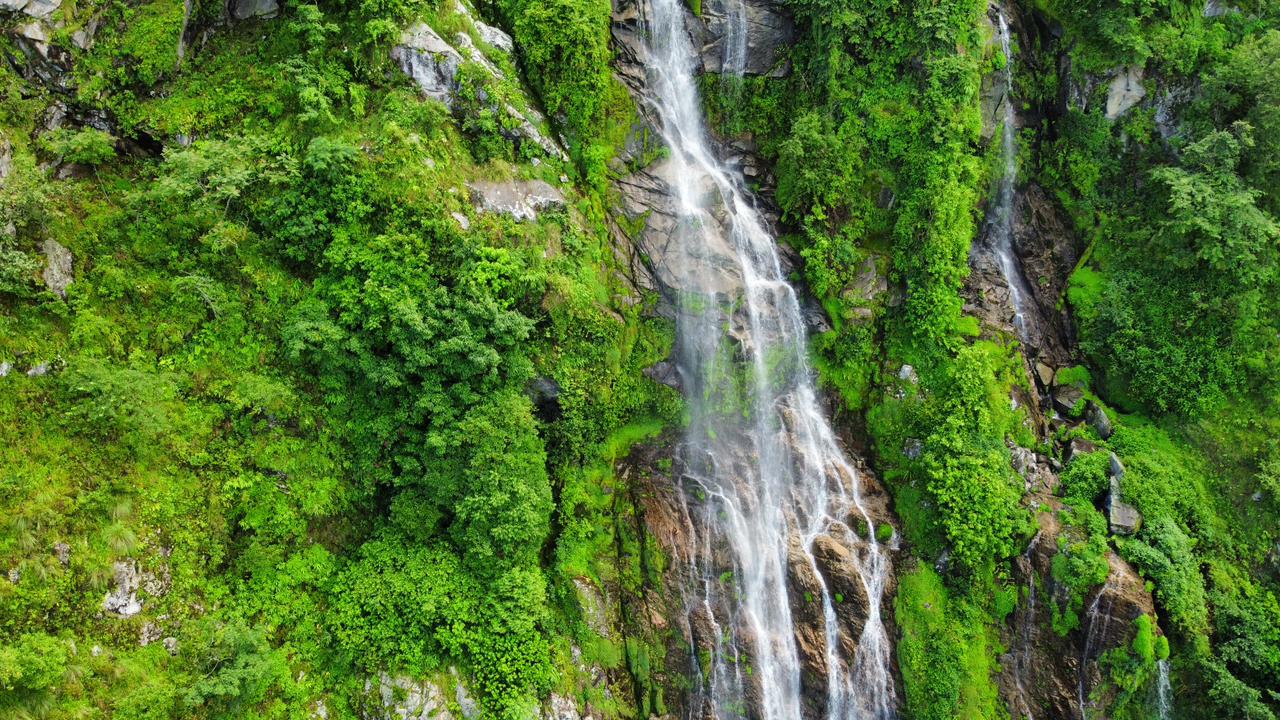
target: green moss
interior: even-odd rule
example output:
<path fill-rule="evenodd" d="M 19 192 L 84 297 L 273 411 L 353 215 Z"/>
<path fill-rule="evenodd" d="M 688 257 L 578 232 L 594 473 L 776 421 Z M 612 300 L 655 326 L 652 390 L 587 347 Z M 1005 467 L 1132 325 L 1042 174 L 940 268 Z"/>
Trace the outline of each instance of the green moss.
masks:
<path fill-rule="evenodd" d="M 906 709 L 913 717 L 942 719 L 955 717 L 1000 718 L 1004 710 L 992 679 L 995 645 L 991 644 L 992 630 L 984 625 L 985 613 L 962 600 L 954 598 L 934 571 L 925 565 L 900 574 L 898 593 L 895 603 L 896 618 L 902 633 L 898 654 L 906 696 Z"/>

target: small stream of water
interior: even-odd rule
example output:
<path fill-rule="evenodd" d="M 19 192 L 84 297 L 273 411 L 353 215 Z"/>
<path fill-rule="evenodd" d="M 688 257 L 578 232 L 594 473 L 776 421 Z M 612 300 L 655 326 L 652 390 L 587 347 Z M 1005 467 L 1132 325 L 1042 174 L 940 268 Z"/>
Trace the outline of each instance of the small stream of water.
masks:
<path fill-rule="evenodd" d="M 1158 673 L 1157 678 L 1157 710 L 1159 720 L 1172 720 L 1172 689 L 1171 685 L 1169 661 L 1166 659 L 1158 661 L 1157 666 Z"/>
<path fill-rule="evenodd" d="M 994 200 L 989 210 L 986 222 L 985 241 L 995 256 L 1009 291 L 1009 297 L 1015 313 L 1014 324 L 1019 337 L 1025 340 L 1027 335 L 1025 305 L 1033 296 L 1013 247 L 1013 229 L 1016 195 L 1017 165 L 1017 149 L 1016 115 L 1013 97 L 1013 75 L 1014 61 L 1010 29 L 1003 9 L 997 8 L 997 34 L 1006 60 L 1003 72 L 1005 95 L 1001 103 L 1003 110 L 1001 129 L 1001 154 L 1003 169 Z"/>

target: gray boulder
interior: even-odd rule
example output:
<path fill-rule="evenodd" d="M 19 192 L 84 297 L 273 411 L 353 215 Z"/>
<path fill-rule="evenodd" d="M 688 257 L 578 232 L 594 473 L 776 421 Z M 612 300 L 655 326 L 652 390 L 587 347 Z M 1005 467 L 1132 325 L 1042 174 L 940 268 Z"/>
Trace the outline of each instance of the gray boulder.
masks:
<path fill-rule="evenodd" d="M 1107 499 L 1108 520 L 1110 532 L 1115 535 L 1133 535 L 1141 528 L 1142 518 L 1138 510 L 1133 506 L 1123 501 L 1121 483 L 1124 476 L 1124 468 L 1117 456 L 1113 452 L 1110 456 L 1110 487 Z"/>
<path fill-rule="evenodd" d="M 532 221 L 537 219 L 539 213 L 551 209 L 564 207 L 566 201 L 562 192 L 542 180 L 497 182 L 491 181 L 478 181 L 468 184 L 473 204 L 479 212 L 507 215 L 519 221 Z"/>
<path fill-rule="evenodd" d="M 391 55 L 403 72 L 411 77 L 424 95 L 441 102 L 452 109 L 457 88 L 457 75 L 463 60 L 462 55 L 425 23 L 419 22 L 408 28 L 402 35 L 400 44 L 392 48 Z"/>
<path fill-rule="evenodd" d="M 264 19 L 275 17 L 279 11 L 278 0 L 232 0 L 230 11 L 234 18 L 241 21 L 256 17 Z"/>
<path fill-rule="evenodd" d="M 1041 361 L 1035 362 L 1035 377 L 1038 381 L 1041 387 L 1047 388 L 1051 386 L 1055 372 L 1053 368 Z"/>
<path fill-rule="evenodd" d="M 1085 417 L 1086 421 L 1098 434 L 1103 439 L 1109 439 L 1113 433 L 1113 427 L 1110 419 L 1106 411 L 1094 402 L 1089 402 L 1087 406 Z"/>
<path fill-rule="evenodd" d="M 46 262 L 42 277 L 46 287 L 60 298 L 65 299 L 67 287 L 72 283 L 74 278 L 72 265 L 73 259 L 71 252 L 65 247 L 53 239 L 45 239 L 42 248 Z"/>
<path fill-rule="evenodd" d="M 1143 68 L 1139 66 L 1126 66 L 1116 70 L 1109 82 L 1105 110 L 1105 117 L 1109 120 L 1115 120 L 1122 116 L 1146 97 L 1146 90 L 1142 83 L 1143 75 Z"/>

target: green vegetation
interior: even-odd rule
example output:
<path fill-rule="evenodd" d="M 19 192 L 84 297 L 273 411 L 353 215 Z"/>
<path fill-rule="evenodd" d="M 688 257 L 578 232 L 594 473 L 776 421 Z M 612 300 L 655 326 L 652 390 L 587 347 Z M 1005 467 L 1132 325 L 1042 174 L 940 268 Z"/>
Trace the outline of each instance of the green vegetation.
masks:
<path fill-rule="evenodd" d="M 386 673 L 436 679 L 461 670 L 488 717 L 526 717 L 554 686 L 576 682 L 564 642 L 597 638 L 562 599 L 579 576 L 602 575 L 620 559 L 602 513 L 623 513 L 620 505 L 598 505 L 619 483 L 583 467 L 606 468 L 632 444 L 679 418 L 679 399 L 639 373 L 669 352 L 670 329 L 621 297 L 597 187 L 530 222 L 479 215 L 463 226 L 449 214 L 470 213 L 464 182 L 576 172 L 518 142 L 483 98 L 525 103 L 512 61 L 495 53 L 507 81 L 464 65 L 453 117 L 441 104 L 422 100 L 386 59 L 401 27 L 418 17 L 464 32 L 471 21 L 417 4 L 371 2 L 352 6 L 287 4 L 276 21 L 222 27 L 176 62 L 183 4 L 113 5 L 92 49 L 76 55 L 77 97 L 114 115 L 116 136 L 72 122 L 29 143 L 50 95 L 5 103 L 3 133 L 14 156 L 0 204 L 11 230 L 0 243 L 0 356 L 19 367 L 0 381 L 4 528 L 0 556 L 15 580 L 0 587 L 0 705 L 45 717 L 303 717 L 317 707 L 348 718 L 365 702 L 364 678 Z M 589 23 L 574 4 L 518 7 L 522 60 L 565 68 L 536 83 L 550 109 L 588 146 L 612 142 L 601 126 L 620 100 L 607 92 L 607 5 Z M 42 243 L 51 238 L 72 251 L 76 273 L 65 302 L 40 284 Z M 120 570 L 138 569 L 143 617 L 121 619 L 101 610 Z M 535 407 L 530 389 L 540 377 L 555 385 L 554 409 Z M 552 18 L 592 26 L 587 45 Z M 146 144 L 180 135 L 195 138 L 150 154 Z M 43 93 L 5 68 L 4 84 Z M 555 53 L 585 54 L 576 70 Z M 47 375 L 27 377 L 26 368 L 48 362 Z"/>
<path fill-rule="evenodd" d="M 1052 615 L 1053 629 L 1062 636 L 1080 626 L 1080 615 L 1085 595 L 1091 590 L 1103 584 L 1111 572 L 1106 555 L 1108 550 L 1106 518 L 1087 502 L 1079 501 L 1077 505 L 1070 505 L 1060 513 L 1063 530 L 1058 537 L 1058 551 L 1052 559 L 1051 576 L 1065 591 L 1065 601 L 1060 608 L 1057 598 L 1053 599 Z"/>
<path fill-rule="evenodd" d="M 906 696 L 906 709 L 913 718 L 1002 718 L 1006 713 L 990 677 L 995 669 L 992 655 L 1000 640 L 988 623 L 992 612 L 1002 617 L 1000 608 L 983 608 L 952 595 L 936 572 L 925 565 L 901 574 L 895 612 L 903 634 L 898 649 Z"/>
<path fill-rule="evenodd" d="M 1133 415 L 1121 416 L 1115 435 L 1105 443 L 1124 463 L 1123 496 L 1144 514 L 1143 530 L 1116 546 L 1151 581 L 1165 631 L 1171 633 L 1180 716 L 1273 718 L 1280 707 L 1276 674 L 1235 652 L 1241 634 L 1265 621 L 1279 589 L 1266 559 L 1276 541 L 1277 506 L 1267 478 L 1276 426 L 1277 290 L 1280 232 L 1273 159 L 1277 109 L 1274 62 L 1280 41 L 1274 7 L 1207 15 L 1197 3 L 1105 3 L 1098 8 L 1049 1 L 1045 10 L 1064 25 L 1073 68 L 1071 83 L 1126 63 L 1146 67 L 1148 93 L 1203 83 L 1203 90 L 1167 100 L 1176 111 L 1177 125 L 1160 127 L 1151 107 L 1139 106 L 1115 122 L 1103 119 L 1097 92 L 1084 113 L 1073 104 L 1045 135 L 1035 162 L 1037 175 L 1071 213 L 1078 231 L 1091 242 L 1087 257 L 1072 276 L 1066 300 L 1081 328 L 1081 339 L 1099 395 Z M 1075 460 L 1062 478 L 1067 494 L 1094 501 L 1106 487 L 1106 462 L 1100 453 Z M 1268 632 L 1255 632 L 1250 658 L 1274 656 L 1275 642 Z M 1123 695 L 1135 689 L 1132 669 L 1115 683 Z M 1044 81 L 1029 84 L 1057 91 Z"/>
<path fill-rule="evenodd" d="M 484 717 L 528 719 L 553 690 L 613 719 L 673 713 L 687 687 L 678 621 L 649 618 L 673 561 L 646 525 L 647 481 L 619 468 L 634 448 L 661 449 L 652 469 L 674 474 L 668 439 L 683 421 L 680 397 L 642 372 L 671 353 L 674 331 L 651 293 L 633 288 L 610 232 L 619 155 L 657 157 L 632 100 L 611 67 L 611 4 L 600 0 L 502 0 L 465 7 L 433 0 L 288 1 L 273 19 L 228 20 L 226 3 L 93 1 L 60 5 L 44 60 L 6 15 L 0 81 L 0 364 L 0 673 L 0 716 L 47 718 L 356 718 L 399 677 L 469 688 Z M 1085 603 L 1122 558 L 1144 576 L 1157 610 L 1136 620 L 1132 643 L 1102 656 L 1112 718 L 1148 717 L 1156 662 L 1171 661 L 1180 717 L 1274 719 L 1280 708 L 1280 21 L 1274 3 L 1243 1 L 1206 15 L 1203 2 L 1041 0 L 1021 6 L 1014 95 L 1023 107 L 1018 178 L 1041 185 L 1067 214 L 1084 249 L 1059 305 L 1078 329 L 1078 351 L 1056 381 L 1108 413 L 1115 433 L 1040 423 L 1019 339 L 980 326 L 960 297 L 994 160 L 980 133 L 983 77 L 1006 67 L 976 0 L 787 0 L 797 28 L 782 77 L 700 77 L 708 119 L 717 133 L 750 138 L 770 168 L 787 244 L 803 259 L 797 277 L 826 309 L 831 329 L 813 338 L 813 364 L 892 497 L 902 548 L 894 605 L 905 716 L 1000 718 L 1001 629 L 1020 598 L 1013 564 L 1042 523 L 1060 524 L 1043 601 L 1057 634 L 1077 636 Z M 419 21 L 476 46 L 458 67 L 451 106 L 423 98 L 390 57 L 405 27 Z M 549 181 L 567 197 L 528 221 L 473 210 L 468 184 L 477 181 Z M 1012 464 L 1074 438 L 1097 446 L 1063 467 L 1056 493 Z M 1144 516 L 1135 536 L 1111 537 L 1104 512 L 1113 452 L 1125 467 L 1118 496 Z M 1147 101 L 1110 120 L 1104 115 L 1108 82 L 1121 67 L 1142 68 Z M 42 274 L 64 250 L 75 263 L 64 297 Z M 499 24 L 515 37 L 512 54 L 488 44 L 473 18 Z M 523 137 L 525 121 L 564 142 L 568 160 Z M 742 378 L 725 377 L 720 399 L 728 412 L 741 408 Z M 854 528 L 888 543 L 895 525 Z"/>

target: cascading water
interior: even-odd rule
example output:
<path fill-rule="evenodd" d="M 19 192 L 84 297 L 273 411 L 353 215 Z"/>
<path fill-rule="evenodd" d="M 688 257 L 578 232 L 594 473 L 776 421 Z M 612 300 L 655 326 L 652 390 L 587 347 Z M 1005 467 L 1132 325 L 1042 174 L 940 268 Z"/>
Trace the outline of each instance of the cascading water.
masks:
<path fill-rule="evenodd" d="M 1170 679 L 1169 661 L 1165 659 L 1157 662 L 1157 711 L 1159 720 L 1172 720 L 1172 689 Z"/>
<path fill-rule="evenodd" d="M 1009 297 L 1015 313 L 1014 324 L 1019 337 L 1026 339 L 1026 322 L 1024 306 L 1027 299 L 1033 297 L 1013 248 L 1013 222 L 1017 168 L 1017 153 L 1016 118 L 1013 102 L 1013 59 L 1010 30 L 1003 11 L 997 8 L 998 34 L 1005 60 L 1003 75 L 1005 86 L 1005 96 L 1002 103 L 1003 110 L 1001 142 L 1003 173 L 998 185 L 994 206 L 990 209 L 986 223 L 986 241 L 995 255 L 1009 291 Z"/>
<path fill-rule="evenodd" d="M 807 339 L 797 294 L 787 282 L 774 241 L 752 197 L 712 153 L 694 81 L 694 51 L 687 32 L 682 0 L 651 0 L 645 20 L 649 50 L 645 97 L 671 154 L 663 174 L 671 195 L 673 222 L 669 264 L 678 289 L 676 358 L 691 415 L 680 458 L 682 484 L 696 547 L 687 559 L 699 581 L 687 598 L 702 689 L 691 706 L 691 716 L 725 718 L 749 715 L 762 720 L 796 720 L 818 712 L 831 720 L 892 718 L 895 714 L 889 643 L 879 612 L 890 564 L 861 499 L 859 474 L 845 456 L 820 407 L 807 359 Z M 844 600 L 829 588 L 833 582 L 856 583 L 867 604 L 858 637 L 847 637 L 837 606 Z M 796 641 L 798 614 L 810 615 L 820 608 L 820 649 Z M 803 659 L 826 669 L 822 697 L 804 696 Z M 807 597 L 797 598 L 793 578 L 799 572 L 809 579 Z M 843 573 L 830 572 L 831 553 L 839 557 Z M 727 51 L 744 46 L 729 37 Z"/>
<path fill-rule="evenodd" d="M 1025 720 L 1035 720 L 1027 701 L 1026 676 L 1031 664 L 1032 639 L 1031 632 L 1036 620 L 1036 602 L 1037 596 L 1035 567 L 1032 560 L 1034 551 L 1042 536 L 1041 532 L 1036 532 L 1022 556 L 1022 563 L 1027 575 L 1027 596 L 1021 619 L 1021 650 L 1015 658 L 1014 676 L 1019 692 L 1019 698 L 1023 706 L 1022 715 Z"/>
<path fill-rule="evenodd" d="M 1087 611 L 1085 641 L 1080 654 L 1077 695 L 1082 720 L 1088 720 L 1088 711 L 1089 699 L 1088 694 L 1089 664 L 1094 661 L 1098 653 L 1098 641 L 1106 636 L 1111 619 L 1111 611 L 1115 598 L 1114 593 L 1110 592 L 1111 586 L 1109 582 L 1096 594 Z M 1101 605 L 1104 597 L 1106 598 L 1105 608 Z"/>
<path fill-rule="evenodd" d="M 725 10 L 726 16 L 726 29 L 724 41 L 723 73 L 727 75 L 740 75 L 746 66 L 748 46 L 747 24 L 748 20 L 745 0 L 728 0 Z"/>

